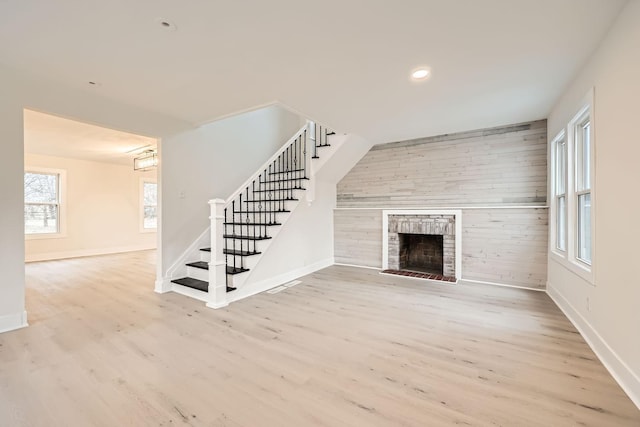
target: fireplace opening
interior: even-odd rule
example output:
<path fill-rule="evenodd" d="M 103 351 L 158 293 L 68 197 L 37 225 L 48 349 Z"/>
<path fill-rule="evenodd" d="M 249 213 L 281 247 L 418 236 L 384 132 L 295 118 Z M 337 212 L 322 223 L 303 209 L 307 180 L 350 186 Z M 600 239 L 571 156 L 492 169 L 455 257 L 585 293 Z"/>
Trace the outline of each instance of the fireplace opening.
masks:
<path fill-rule="evenodd" d="M 400 270 L 414 271 L 439 275 L 443 275 L 443 235 L 407 234 L 399 233 L 399 240 L 400 248 L 399 255 L 399 264 Z"/>

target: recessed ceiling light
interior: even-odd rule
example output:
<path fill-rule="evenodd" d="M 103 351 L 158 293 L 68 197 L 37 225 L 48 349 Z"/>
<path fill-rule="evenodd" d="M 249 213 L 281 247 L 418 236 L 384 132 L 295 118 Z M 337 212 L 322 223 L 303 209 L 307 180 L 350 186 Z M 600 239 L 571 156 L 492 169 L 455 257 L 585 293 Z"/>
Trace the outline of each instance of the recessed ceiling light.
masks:
<path fill-rule="evenodd" d="M 423 80 L 429 77 L 431 73 L 429 69 L 427 68 L 419 68 L 414 70 L 411 74 L 411 78 L 414 80 Z"/>
<path fill-rule="evenodd" d="M 163 18 L 159 18 L 155 20 L 160 26 L 163 29 L 169 31 L 176 31 L 177 29 L 176 25 L 172 22 L 169 20 Z"/>

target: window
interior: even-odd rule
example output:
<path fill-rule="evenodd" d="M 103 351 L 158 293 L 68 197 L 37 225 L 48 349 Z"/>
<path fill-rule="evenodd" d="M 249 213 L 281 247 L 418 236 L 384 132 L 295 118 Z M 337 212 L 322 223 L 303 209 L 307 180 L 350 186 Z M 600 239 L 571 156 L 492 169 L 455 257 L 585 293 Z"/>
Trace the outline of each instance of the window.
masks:
<path fill-rule="evenodd" d="M 582 118 L 575 126 L 576 156 L 576 184 L 577 212 L 577 258 L 581 261 L 587 264 L 591 265 L 591 121 L 588 115 Z"/>
<path fill-rule="evenodd" d="M 143 179 L 142 184 L 142 227 L 143 231 L 151 231 L 157 229 L 157 183 Z"/>
<path fill-rule="evenodd" d="M 555 207 L 555 225 L 556 229 L 555 238 L 555 245 L 557 250 L 562 251 L 566 251 L 567 232 L 567 202 L 566 198 L 567 182 L 567 144 L 564 132 L 554 140 L 554 167 L 553 165 L 554 174 L 553 179 L 554 185 Z"/>
<path fill-rule="evenodd" d="M 592 105 L 593 94 L 590 93 L 581 109 L 553 141 L 550 146 L 551 160 L 551 174 L 550 247 L 553 258 L 593 284 L 594 234 L 593 210 L 594 202 L 594 157 L 594 136 Z"/>
<path fill-rule="evenodd" d="M 24 186 L 25 206 L 24 210 L 25 230 L 25 235 L 46 234 L 55 234 L 60 233 L 60 173 L 25 172 L 24 177 Z"/>

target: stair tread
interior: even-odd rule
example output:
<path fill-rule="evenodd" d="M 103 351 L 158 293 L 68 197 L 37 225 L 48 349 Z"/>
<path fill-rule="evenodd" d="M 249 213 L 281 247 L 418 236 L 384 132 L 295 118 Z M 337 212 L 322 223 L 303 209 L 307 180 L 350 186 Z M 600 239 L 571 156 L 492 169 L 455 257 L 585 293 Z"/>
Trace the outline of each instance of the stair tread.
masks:
<path fill-rule="evenodd" d="M 279 191 L 298 190 L 304 190 L 307 188 L 301 187 L 286 187 L 284 188 L 274 189 L 256 190 L 252 190 L 253 193 L 270 193 Z"/>
<path fill-rule="evenodd" d="M 187 263 L 186 266 L 191 267 L 207 270 L 209 269 L 208 263 L 204 261 L 199 261 L 195 262 Z"/>
<path fill-rule="evenodd" d="M 262 237 L 258 236 L 235 235 L 229 234 L 225 234 L 224 233 L 223 238 L 227 239 L 248 240 L 264 240 L 271 239 L 271 237 L 267 236 Z"/>
<path fill-rule="evenodd" d="M 303 169 L 292 169 L 294 170 L 282 171 L 271 172 L 268 174 L 273 175 L 282 174 L 296 172 L 301 172 L 305 170 Z"/>
<path fill-rule="evenodd" d="M 208 282 L 188 277 L 172 280 L 172 283 L 174 283 L 187 287 L 205 292 L 208 292 Z M 232 287 L 227 286 L 225 291 L 230 292 L 237 289 Z M 227 267 L 227 271 L 228 271 L 230 267 Z"/>
<path fill-rule="evenodd" d="M 316 145 L 317 148 L 324 147 L 328 147 L 332 145 L 328 144 L 319 144 L 321 145 Z"/>
<path fill-rule="evenodd" d="M 279 223 L 258 223 L 238 222 L 225 222 L 224 225 L 233 225 L 252 226 L 279 226 L 283 224 Z"/>
<path fill-rule="evenodd" d="M 295 178 L 290 178 L 275 180 L 260 181 L 259 183 L 262 184 L 274 183 L 283 182 L 293 181 L 302 180 L 309 180 L 309 178 L 305 177 L 297 177 Z"/>
<path fill-rule="evenodd" d="M 238 267 L 227 266 L 227 274 L 232 275 L 243 273 L 249 271 L 249 269 Z"/>
<path fill-rule="evenodd" d="M 222 252 L 226 255 L 247 256 L 251 256 L 261 254 L 261 252 L 257 251 L 246 251 L 240 250 L 226 249 Z"/>
<path fill-rule="evenodd" d="M 232 213 L 236 214 L 255 213 L 264 213 L 262 214 L 269 213 L 288 213 L 292 211 L 288 210 L 262 210 L 254 211 L 256 210 L 252 211 L 235 211 Z"/>
<path fill-rule="evenodd" d="M 208 282 L 189 277 L 186 277 L 178 279 L 172 280 L 172 282 L 180 285 L 206 292 L 208 291 Z"/>
<path fill-rule="evenodd" d="M 247 203 L 262 203 L 280 201 L 298 201 L 298 199 L 296 198 L 281 198 L 279 199 L 275 199 L 255 200 L 245 200 L 242 202 Z"/>

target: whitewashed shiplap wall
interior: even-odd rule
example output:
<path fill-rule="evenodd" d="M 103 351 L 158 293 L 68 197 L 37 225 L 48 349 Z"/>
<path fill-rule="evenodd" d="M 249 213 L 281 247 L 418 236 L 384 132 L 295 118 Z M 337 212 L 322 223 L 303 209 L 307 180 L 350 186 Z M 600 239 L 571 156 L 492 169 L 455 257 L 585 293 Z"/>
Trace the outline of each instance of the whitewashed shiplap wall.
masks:
<path fill-rule="evenodd" d="M 382 267 L 382 210 L 398 208 L 443 209 L 453 208 L 462 209 L 462 275 L 464 279 L 543 289 L 546 283 L 546 256 L 548 219 L 546 205 L 547 173 L 546 120 L 529 123 L 375 146 L 345 177 L 338 185 L 338 201 L 334 216 L 335 262 L 374 267 Z"/>

